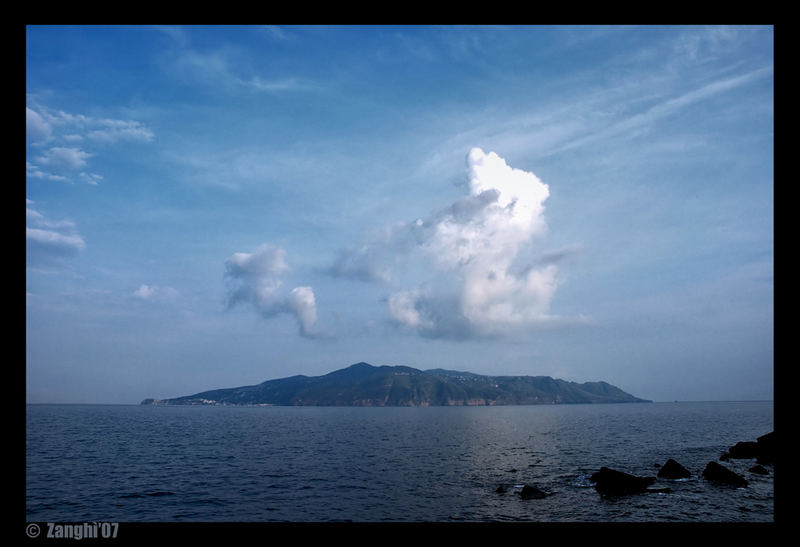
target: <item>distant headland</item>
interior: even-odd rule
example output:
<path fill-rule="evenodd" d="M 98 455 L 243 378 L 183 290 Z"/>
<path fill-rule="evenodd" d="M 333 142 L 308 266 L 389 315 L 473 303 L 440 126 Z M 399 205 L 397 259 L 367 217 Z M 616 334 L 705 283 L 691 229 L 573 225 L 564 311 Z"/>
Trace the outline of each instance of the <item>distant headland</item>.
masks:
<path fill-rule="evenodd" d="M 187 396 L 167 399 L 144 399 L 142 405 L 339 406 L 471 406 L 616 403 L 640 403 L 653 402 L 635 397 L 612 385 L 602 381 L 579 383 L 557 379 L 547 376 L 491 376 L 440 369 L 420 370 L 406 366 L 375 366 L 363 362 L 320 376 L 298 375 L 280 379 L 269 380 L 256 385 L 211 390 Z"/>

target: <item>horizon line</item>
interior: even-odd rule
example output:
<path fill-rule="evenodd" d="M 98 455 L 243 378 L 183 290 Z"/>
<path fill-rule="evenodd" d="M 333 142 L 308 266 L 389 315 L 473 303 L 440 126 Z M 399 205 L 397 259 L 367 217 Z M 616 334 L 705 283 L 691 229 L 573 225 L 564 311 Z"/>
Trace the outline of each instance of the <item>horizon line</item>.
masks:
<path fill-rule="evenodd" d="M 418 406 L 394 406 L 396 405 L 360 407 L 361 408 L 454 408 L 463 406 L 478 407 L 501 407 L 524 406 L 528 407 L 543 406 L 573 406 L 580 405 L 601 406 L 617 404 L 622 405 L 627 405 L 639 403 L 665 404 L 686 403 L 746 403 L 765 402 L 775 403 L 774 399 L 716 399 L 676 400 L 646 400 L 634 402 L 602 403 L 573 403 L 497 405 L 440 405 Z M 238 407 L 259 406 L 290 407 L 305 407 L 312 406 L 320 408 L 356 408 L 349 405 L 242 405 L 229 404 L 209 405 L 142 405 L 141 402 L 137 403 L 103 402 L 30 402 L 26 401 L 26 406 L 172 406 L 201 407 L 224 406 Z"/>

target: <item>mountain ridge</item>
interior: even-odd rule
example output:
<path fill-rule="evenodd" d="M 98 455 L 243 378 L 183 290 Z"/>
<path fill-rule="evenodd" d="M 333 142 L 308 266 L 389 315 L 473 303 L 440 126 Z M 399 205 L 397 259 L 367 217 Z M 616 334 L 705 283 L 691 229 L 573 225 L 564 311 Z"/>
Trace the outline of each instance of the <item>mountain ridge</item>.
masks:
<path fill-rule="evenodd" d="M 361 362 L 318 376 L 298 375 L 265 381 L 254 385 L 209 390 L 186 396 L 166 399 L 144 399 L 142 405 L 218 405 L 279 406 L 478 406 L 652 402 L 632 395 L 604 381 L 578 383 L 545 376 L 491 376 L 438 368 L 422 370 L 402 365 L 376 365 Z"/>

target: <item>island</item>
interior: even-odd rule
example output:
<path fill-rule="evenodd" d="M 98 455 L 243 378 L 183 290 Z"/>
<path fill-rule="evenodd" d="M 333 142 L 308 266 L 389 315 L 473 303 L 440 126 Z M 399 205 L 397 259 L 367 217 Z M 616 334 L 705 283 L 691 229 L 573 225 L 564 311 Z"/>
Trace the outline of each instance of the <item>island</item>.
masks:
<path fill-rule="evenodd" d="M 651 401 L 635 397 L 604 381 L 579 383 L 557 379 L 547 376 L 491 376 L 441 369 L 421 370 L 406 366 L 375 366 L 362 362 L 320 376 L 299 375 L 266 381 L 256 385 L 211 390 L 191 395 L 166 399 L 149 398 L 142 401 L 142 405 L 232 405 L 261 406 L 467 406 L 622 403 L 647 403 Z"/>

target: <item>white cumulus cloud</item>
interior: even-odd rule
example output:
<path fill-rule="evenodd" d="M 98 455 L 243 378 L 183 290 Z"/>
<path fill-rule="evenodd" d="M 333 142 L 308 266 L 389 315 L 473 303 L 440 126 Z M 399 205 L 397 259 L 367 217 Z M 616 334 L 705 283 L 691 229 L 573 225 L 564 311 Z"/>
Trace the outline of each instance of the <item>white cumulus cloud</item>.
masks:
<path fill-rule="evenodd" d="M 549 187 L 531 172 L 511 167 L 496 153 L 474 148 L 466 155 L 469 194 L 425 219 L 420 219 L 392 229 L 392 237 L 382 242 L 374 241 L 360 248 L 370 252 L 341 251 L 330 273 L 368 280 L 395 280 L 395 291 L 387 297 L 388 316 L 397 324 L 414 330 L 423 336 L 459 339 L 509 334 L 554 321 L 548 310 L 559 283 L 557 260 L 561 253 L 536 251 L 536 244 L 542 245 L 547 232 L 544 203 L 549 196 Z M 394 270 L 400 265 L 427 279 L 414 286 L 398 287 Z M 381 271 L 382 276 L 364 274 Z M 393 260 L 380 260 L 391 255 Z"/>
<path fill-rule="evenodd" d="M 287 293 L 282 288 L 282 276 L 290 270 L 285 259 L 285 249 L 264 244 L 252 253 L 236 252 L 225 261 L 226 271 L 225 276 L 230 284 L 227 296 L 227 305 L 229 309 L 241 304 L 249 304 L 263 317 L 268 318 L 284 313 L 291 314 L 297 319 L 301 336 L 314 336 L 314 327 L 317 317 L 315 296 L 312 288 L 305 286 L 296 287 Z"/>
<path fill-rule="evenodd" d="M 307 286 L 300 286 L 292 289 L 289 294 L 287 301 L 288 307 L 298 320 L 301 334 L 307 336 L 311 335 L 317 318 L 317 314 L 315 296 L 312 288 Z"/>
<path fill-rule="evenodd" d="M 418 304 L 422 296 L 420 291 L 416 290 L 410 290 L 392 294 L 388 300 L 389 313 L 391 317 L 400 323 L 413 328 L 431 328 L 435 325 L 429 320 L 423 318 L 418 308 Z"/>

